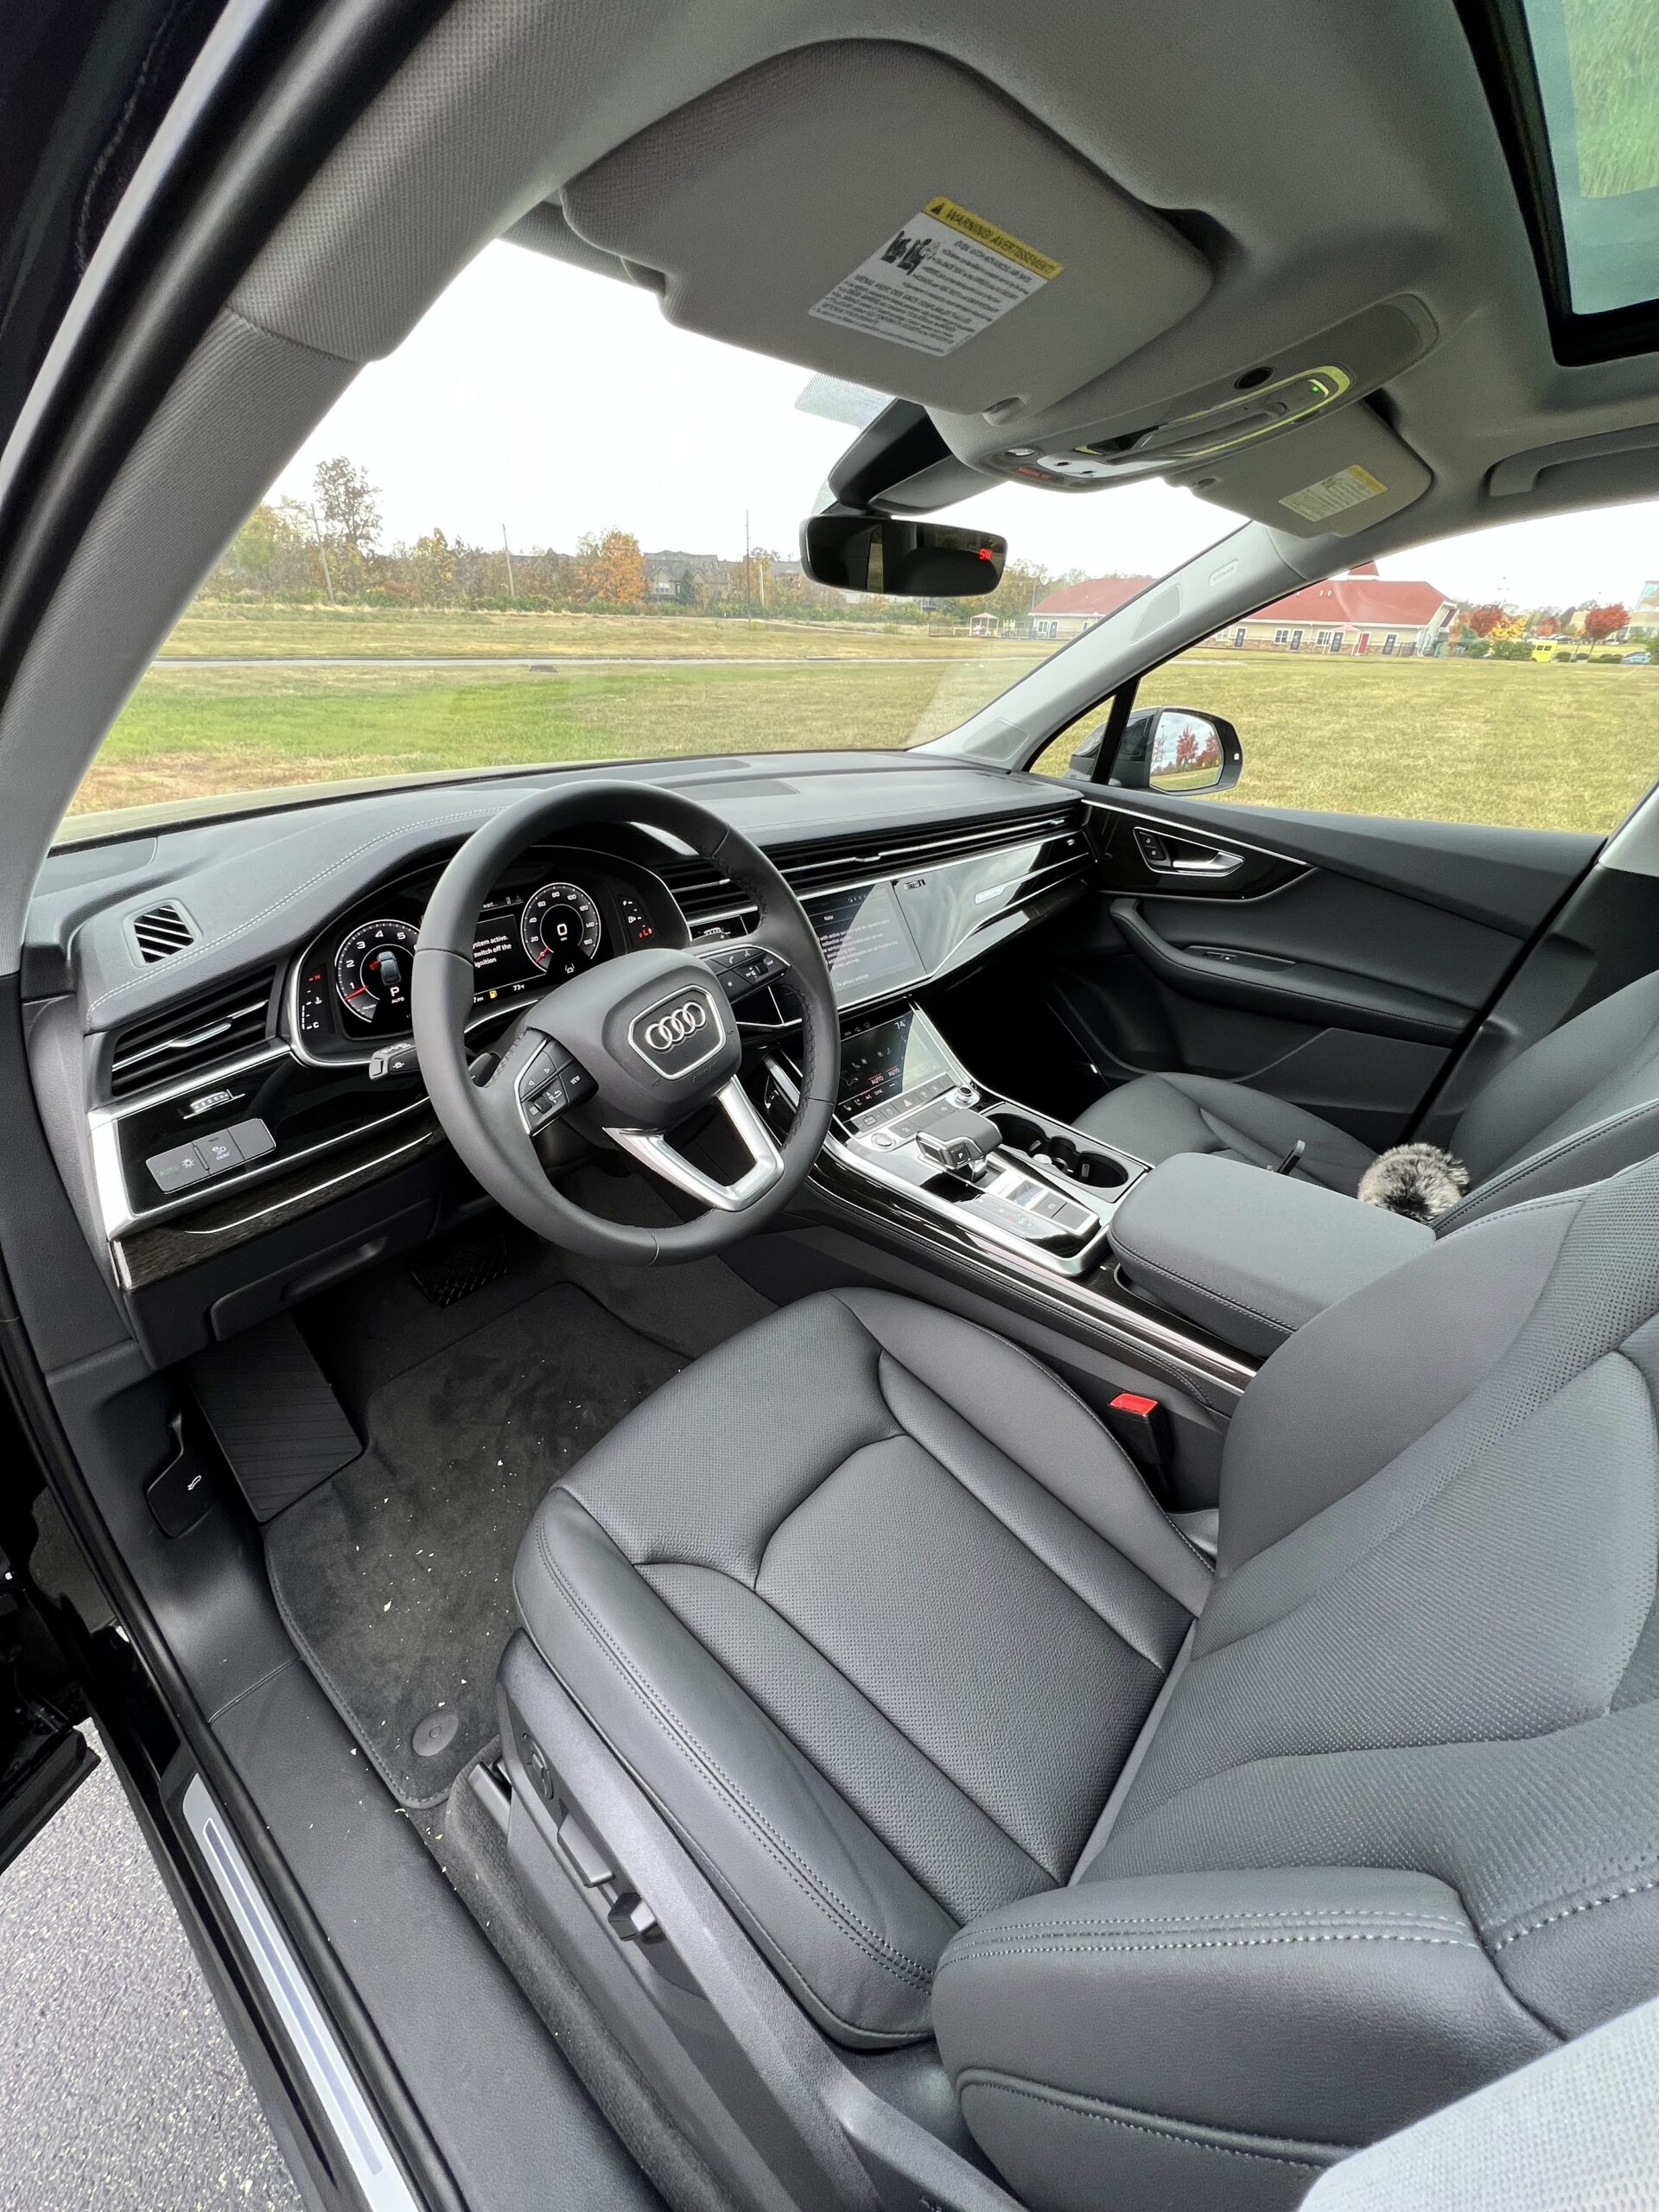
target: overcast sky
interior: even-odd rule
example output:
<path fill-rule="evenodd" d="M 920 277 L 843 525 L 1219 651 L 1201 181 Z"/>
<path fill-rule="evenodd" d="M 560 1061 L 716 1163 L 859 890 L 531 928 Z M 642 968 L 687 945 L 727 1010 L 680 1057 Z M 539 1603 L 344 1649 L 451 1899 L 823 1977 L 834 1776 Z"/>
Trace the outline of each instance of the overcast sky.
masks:
<path fill-rule="evenodd" d="M 584 531 L 628 530 L 646 547 L 741 555 L 747 509 L 752 543 L 793 556 L 799 520 L 852 429 L 798 410 L 805 372 L 672 328 L 649 293 L 498 244 L 467 269 L 393 357 L 367 367 L 283 474 L 276 489 L 305 499 L 317 460 L 344 452 L 363 465 L 380 490 L 387 543 L 412 539 L 434 526 L 474 543 L 499 543 L 504 524 L 514 550 L 549 545 L 569 551 Z M 1384 559 L 1383 574 L 1427 577 L 1453 596 L 1563 603 L 1586 598 L 1632 600 L 1646 577 L 1659 576 L 1659 501 L 1494 529 Z M 1154 483 L 1082 497 L 1010 487 L 988 492 L 956 512 L 1008 537 L 1011 557 L 1034 560 L 1051 571 L 1161 573 L 1226 533 L 1232 518 L 1190 495 Z"/>

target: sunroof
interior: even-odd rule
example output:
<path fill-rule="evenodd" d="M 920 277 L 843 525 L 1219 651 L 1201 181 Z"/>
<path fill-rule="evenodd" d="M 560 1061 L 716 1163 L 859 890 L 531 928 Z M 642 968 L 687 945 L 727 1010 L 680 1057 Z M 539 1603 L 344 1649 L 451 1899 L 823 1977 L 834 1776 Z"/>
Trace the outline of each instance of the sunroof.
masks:
<path fill-rule="evenodd" d="M 1571 313 L 1593 316 L 1659 300 L 1659 6 L 1655 0 L 1524 0 L 1524 10 L 1556 191 Z"/>

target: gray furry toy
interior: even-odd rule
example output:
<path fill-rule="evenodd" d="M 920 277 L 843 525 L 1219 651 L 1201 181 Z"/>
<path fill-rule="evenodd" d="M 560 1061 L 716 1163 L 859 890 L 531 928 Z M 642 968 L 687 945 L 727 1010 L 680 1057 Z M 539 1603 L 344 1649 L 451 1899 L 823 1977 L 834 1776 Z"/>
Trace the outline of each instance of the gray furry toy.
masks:
<path fill-rule="evenodd" d="M 1401 1144 L 1380 1154 L 1367 1170 L 1357 1187 L 1360 1201 L 1425 1224 L 1431 1223 L 1455 1205 L 1469 1186 L 1469 1172 L 1463 1163 L 1439 1147 L 1421 1142 Z"/>

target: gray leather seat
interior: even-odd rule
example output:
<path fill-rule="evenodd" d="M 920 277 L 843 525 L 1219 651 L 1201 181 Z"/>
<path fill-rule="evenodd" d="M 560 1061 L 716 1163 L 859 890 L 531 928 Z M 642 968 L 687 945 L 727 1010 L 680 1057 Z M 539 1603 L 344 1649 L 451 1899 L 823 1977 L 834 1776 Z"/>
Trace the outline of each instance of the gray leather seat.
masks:
<path fill-rule="evenodd" d="M 1641 979 L 1600 1002 L 1521 1053 L 1482 1088 L 1461 1116 L 1446 1145 L 1471 1170 L 1471 1193 L 1455 1214 L 1458 1222 L 1544 1192 L 1578 1186 L 1659 1152 L 1659 974 Z M 1375 1155 L 1364 1144 L 1317 1115 L 1240 1082 L 1169 1072 L 1133 1078 L 1084 1110 L 1075 1126 L 1153 1164 L 1183 1151 L 1217 1154 L 1267 1167 L 1277 1166 L 1300 1139 L 1307 1146 L 1296 1173 L 1351 1195 Z"/>
<path fill-rule="evenodd" d="M 1287 2206 L 1340 2157 L 1659 1991 L 1659 1164 L 1478 1222 L 1306 1324 L 1251 1383 L 1225 1443 L 1217 1567 L 1189 1548 L 1082 1402 L 1017 1349 L 944 1313 L 880 1293 L 826 1293 L 781 1311 L 687 1370 L 615 1429 L 548 1497 L 519 1556 L 518 1605 L 541 1655 L 676 1826 L 804 2007 L 845 2044 L 936 2037 L 969 2129 L 1018 2196 L 1036 2208 Z"/>

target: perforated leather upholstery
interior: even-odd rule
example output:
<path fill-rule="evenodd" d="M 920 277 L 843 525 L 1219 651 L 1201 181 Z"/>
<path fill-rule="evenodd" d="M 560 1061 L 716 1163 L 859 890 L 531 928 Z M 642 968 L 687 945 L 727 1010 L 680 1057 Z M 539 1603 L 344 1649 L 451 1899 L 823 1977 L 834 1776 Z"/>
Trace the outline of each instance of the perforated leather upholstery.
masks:
<path fill-rule="evenodd" d="M 623 1425 L 549 1500 L 519 1564 L 519 1602 L 541 1651 L 664 1808 L 818 2019 L 844 2038 L 935 2035 L 970 2129 L 1018 2195 L 1036 2207 L 1292 2205 L 1342 2156 L 1659 1992 L 1659 1163 L 1477 1223 L 1312 1320 L 1262 1367 L 1227 1439 L 1215 1581 L 1152 1504 L 1085 1408 L 1017 1351 L 931 1309 L 859 1292 L 804 1300 L 697 1365 Z"/>

